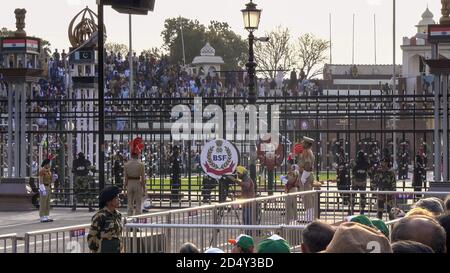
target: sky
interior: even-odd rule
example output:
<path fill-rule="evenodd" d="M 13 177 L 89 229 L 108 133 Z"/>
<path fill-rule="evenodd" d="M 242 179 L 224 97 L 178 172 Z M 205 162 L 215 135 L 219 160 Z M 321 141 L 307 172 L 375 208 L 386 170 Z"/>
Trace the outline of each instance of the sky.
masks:
<path fill-rule="evenodd" d="M 259 8 L 263 9 L 259 30 L 254 35 L 263 37 L 265 33 L 281 25 L 290 29 L 295 39 L 304 33 L 312 33 L 323 39 L 329 39 L 329 13 L 332 17 L 333 64 L 352 64 L 352 28 L 353 14 L 355 14 L 355 64 L 374 64 L 374 13 L 377 19 L 377 64 L 391 64 L 393 60 L 393 0 L 254 0 Z M 147 16 L 133 16 L 133 49 L 138 52 L 153 47 L 160 47 L 162 43 L 161 33 L 166 18 L 181 16 L 192 19 L 197 19 L 206 26 L 211 20 L 227 22 L 235 32 L 243 36 L 247 34 L 243 27 L 243 21 L 241 11 L 249 0 L 156 0 L 155 10 Z M 26 27 L 27 34 L 40 37 L 51 42 L 53 48 L 68 48 L 68 25 L 73 17 L 87 5 L 97 13 L 96 0 L 0 0 L 0 26 L 15 30 L 14 8 L 27 8 Z M 401 63 L 401 46 L 403 36 L 411 37 L 417 33 L 415 26 L 428 5 L 437 22 L 440 17 L 441 0 L 397 0 L 396 55 L 396 62 Z M 105 7 L 105 23 L 108 35 L 108 42 L 114 42 L 128 44 L 128 15 L 119 14 L 109 7 Z"/>

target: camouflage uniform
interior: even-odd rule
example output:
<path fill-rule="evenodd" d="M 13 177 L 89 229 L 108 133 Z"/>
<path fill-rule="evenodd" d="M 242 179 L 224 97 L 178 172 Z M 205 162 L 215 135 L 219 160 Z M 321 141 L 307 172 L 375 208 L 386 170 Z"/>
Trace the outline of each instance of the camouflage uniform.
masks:
<path fill-rule="evenodd" d="M 88 160 L 79 158 L 79 159 L 74 160 L 73 164 L 74 182 L 74 204 L 72 209 L 75 210 L 78 202 L 86 204 L 87 202 L 90 208 L 92 204 L 91 191 L 91 186 L 90 184 L 92 180 L 92 176 L 89 175 L 89 171 L 91 170 L 91 162 Z"/>
<path fill-rule="evenodd" d="M 105 208 L 103 208 L 96 213 L 92 218 L 92 221 L 89 233 L 87 237 L 88 245 L 89 249 L 94 253 L 118 253 L 122 252 L 122 244 L 121 240 L 122 232 L 122 217 L 121 213 L 117 211 L 111 212 Z"/>
<path fill-rule="evenodd" d="M 387 170 L 379 169 L 375 173 L 373 181 L 371 181 L 371 190 L 388 191 L 396 191 L 396 181 L 395 172 L 391 169 Z M 385 204 L 386 204 L 386 208 L 388 213 L 390 213 L 391 209 L 394 205 L 394 199 L 392 195 L 379 194 L 377 197 L 377 202 L 378 218 L 382 218 L 383 213 Z M 391 219 L 391 214 L 390 217 Z"/>

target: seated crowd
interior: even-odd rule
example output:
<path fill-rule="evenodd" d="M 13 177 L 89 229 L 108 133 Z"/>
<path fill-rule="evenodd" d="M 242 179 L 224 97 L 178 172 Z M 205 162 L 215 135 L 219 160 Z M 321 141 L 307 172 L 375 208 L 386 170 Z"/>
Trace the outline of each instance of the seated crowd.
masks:
<path fill-rule="evenodd" d="M 385 223 L 378 219 L 370 219 L 364 215 L 353 216 L 343 223 L 331 225 L 321 221 L 315 221 L 307 225 L 302 234 L 303 239 L 300 248 L 302 253 L 446 253 L 450 248 L 450 195 L 444 202 L 437 198 L 425 198 L 414 204 L 413 209 L 395 223 L 391 231 Z M 234 239 L 228 241 L 233 246 L 230 253 L 290 253 L 292 248 L 288 241 L 276 234 L 261 241 L 255 246 L 254 239 L 250 236 L 243 234 Z M 202 253 L 193 243 L 186 243 L 180 248 L 180 253 Z M 222 249 L 210 248 L 203 253 L 225 253 Z"/>

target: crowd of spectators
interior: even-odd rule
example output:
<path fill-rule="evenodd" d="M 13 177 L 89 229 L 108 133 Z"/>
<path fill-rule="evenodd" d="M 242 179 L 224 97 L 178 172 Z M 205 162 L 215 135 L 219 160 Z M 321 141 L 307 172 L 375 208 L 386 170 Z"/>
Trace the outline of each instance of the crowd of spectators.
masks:
<path fill-rule="evenodd" d="M 228 242 L 232 245 L 231 253 L 290 253 L 294 247 L 300 247 L 301 253 L 446 253 L 450 248 L 450 196 L 444 201 L 438 198 L 427 198 L 419 200 L 408 213 L 397 221 L 390 230 L 384 222 L 378 219 L 370 219 L 364 215 L 353 216 L 346 221 L 332 225 L 321 221 L 315 221 L 307 225 L 302 234 L 303 239 L 300 246 L 289 245 L 287 240 L 277 235 L 264 239 L 256 246 L 252 237 L 243 234 Z M 199 249 L 191 243 L 187 243 L 180 248 L 180 253 L 201 253 Z M 224 251 L 216 248 L 210 248 L 204 253 L 225 253 Z"/>

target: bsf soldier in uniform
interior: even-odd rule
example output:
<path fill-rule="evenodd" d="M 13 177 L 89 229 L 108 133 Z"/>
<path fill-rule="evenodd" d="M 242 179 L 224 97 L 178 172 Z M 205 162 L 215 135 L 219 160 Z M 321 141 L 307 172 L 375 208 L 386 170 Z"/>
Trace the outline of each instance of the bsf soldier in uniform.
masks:
<path fill-rule="evenodd" d="M 87 239 L 89 249 L 94 253 L 118 253 L 122 252 L 122 245 L 121 241 L 122 231 L 122 216 L 118 209 L 120 205 L 119 195 L 121 190 L 116 186 L 112 186 L 104 189 L 99 196 L 99 206 L 100 210 L 93 216 L 89 233 Z"/>
<path fill-rule="evenodd" d="M 47 159 L 42 162 L 41 169 L 39 173 L 39 179 L 40 177 L 39 186 L 40 197 L 39 200 L 39 214 L 41 223 L 53 222 L 53 220 L 49 218 L 50 204 L 51 193 L 52 173 L 50 168 L 51 160 Z"/>
<path fill-rule="evenodd" d="M 139 159 L 139 157 L 142 152 L 144 145 L 141 138 L 136 138 L 130 143 L 131 155 L 131 160 L 126 163 L 124 169 L 124 189 L 127 193 L 128 207 L 128 211 L 127 209 L 128 216 L 138 215 L 142 213 L 142 197 L 146 194 L 145 183 L 145 166 Z M 136 203 L 136 208 L 134 213 L 134 203 Z"/>
<path fill-rule="evenodd" d="M 426 171 L 424 161 L 422 156 L 418 154 L 417 156 L 416 154 L 416 160 L 414 170 L 413 180 L 412 184 L 414 188 L 414 191 L 421 192 L 424 184 L 424 181 L 426 181 Z"/>
<path fill-rule="evenodd" d="M 181 177 L 181 161 L 179 157 L 179 149 L 178 145 L 173 147 L 173 152 L 170 158 L 171 170 L 171 181 L 170 179 L 171 187 L 171 200 L 177 202 L 180 200 Z"/>
<path fill-rule="evenodd" d="M 339 191 L 348 191 L 350 190 L 351 182 L 350 178 L 348 165 L 347 161 L 345 157 L 345 152 L 343 148 L 340 148 L 338 156 L 337 178 L 337 186 Z M 345 194 L 341 194 L 341 195 L 343 199 L 343 203 L 345 206 L 350 204 L 349 203 L 350 196 L 351 195 L 343 193 Z"/>
<path fill-rule="evenodd" d="M 374 182 L 371 186 L 372 190 L 387 191 L 396 191 L 396 179 L 395 172 L 391 169 L 390 164 L 390 157 L 385 157 L 381 162 L 381 166 L 376 172 L 374 178 Z M 392 220 L 394 215 L 391 215 L 391 210 L 394 205 L 393 203 L 394 199 L 392 195 L 378 194 L 377 199 L 377 210 L 378 208 L 377 217 L 380 219 L 382 219 L 384 208 L 386 204 L 386 210 L 389 214 L 389 218 Z"/>
<path fill-rule="evenodd" d="M 358 152 L 356 161 L 354 166 L 352 169 L 353 178 L 352 183 L 352 191 L 366 191 L 369 165 L 366 155 L 363 151 Z M 360 214 L 364 214 L 364 210 L 366 205 L 366 195 L 361 193 L 360 196 Z M 353 194 L 351 199 L 352 201 L 352 215 L 354 210 L 355 200 L 356 194 Z"/>
<path fill-rule="evenodd" d="M 90 212 L 95 211 L 92 207 L 92 200 L 91 196 L 90 187 L 91 177 L 88 175 L 92 168 L 90 161 L 86 159 L 84 153 L 80 152 L 77 159 L 73 161 L 73 167 L 72 171 L 74 175 L 74 203 L 72 208 L 72 212 L 76 210 L 78 202 L 88 203 Z"/>

